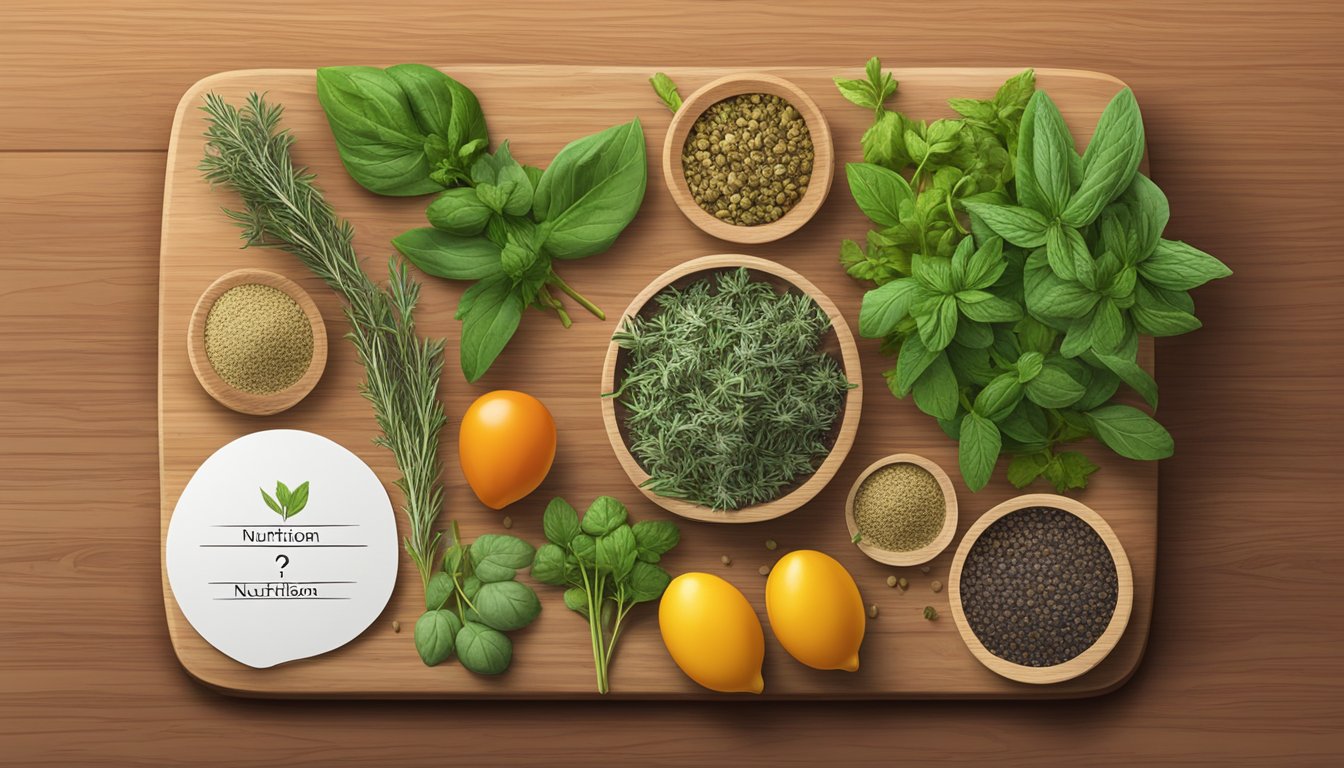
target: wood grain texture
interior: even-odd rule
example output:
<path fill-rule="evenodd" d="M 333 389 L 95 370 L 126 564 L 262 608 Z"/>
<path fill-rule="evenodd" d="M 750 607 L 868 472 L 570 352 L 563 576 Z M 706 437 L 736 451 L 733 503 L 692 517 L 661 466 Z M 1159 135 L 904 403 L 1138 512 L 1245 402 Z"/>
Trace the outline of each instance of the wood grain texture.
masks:
<path fill-rule="evenodd" d="M 703 522 L 743 524 L 772 520 L 794 511 L 811 500 L 833 479 L 850 452 L 860 422 L 864 389 L 858 348 L 843 314 L 833 301 L 799 273 L 775 261 L 738 254 L 717 254 L 695 258 L 677 265 L 655 278 L 635 295 L 621 317 L 647 315 L 657 306 L 653 298 L 670 286 L 682 289 L 694 281 L 712 279 L 726 269 L 748 268 L 754 279 L 770 281 L 781 291 L 799 291 L 811 297 L 831 321 L 831 329 L 821 338 L 820 350 L 839 362 L 848 380 L 856 385 L 847 392 L 837 423 L 833 425 L 829 439 L 832 448 L 812 475 L 777 499 L 732 510 L 716 510 L 684 500 L 659 496 L 643 486 L 651 477 L 630 451 L 625 428 L 625 412 L 618 398 L 603 398 L 600 407 L 605 432 L 616 458 L 632 484 L 649 500 L 678 516 Z M 624 383 L 617 373 L 626 371 L 627 355 L 613 339 L 608 345 L 602 368 L 600 392 L 618 392 Z M 712 537 L 712 528 L 705 532 Z"/>
<path fill-rule="evenodd" d="M 448 750 L 463 764 L 606 764 L 889 765 L 892 761 L 1040 765 L 1330 765 L 1344 755 L 1344 664 L 1340 506 L 1344 425 L 1337 384 L 1344 375 L 1344 269 L 1334 234 L 1342 197 L 1341 11 L 1333 0 L 1272 4 L 1249 0 L 1138 0 L 1129 3 L 1035 0 L 1014 4 L 948 0 L 932 11 L 866 4 L 668 2 L 660 4 L 515 2 L 466 7 L 437 2 L 293 2 L 282 8 L 257 0 L 210 6 L 169 0 L 9 0 L 0 29 L 0 151 L 0 179 L 0 533 L 0 764 L 23 766 L 223 766 L 442 765 Z M 1143 663 L 1126 687 L 1093 701 L 1016 704 L 993 702 L 603 704 L 248 701 L 223 697 L 193 683 L 171 659 L 159 582 L 157 444 L 155 420 L 156 290 L 164 157 L 173 107 L 186 86 L 210 72 L 242 67 L 447 61 L 670 65 L 835 64 L 857 74 L 870 52 L 904 65 L 1059 66 L 1107 70 L 1135 87 L 1143 107 L 1152 166 L 1174 209 L 1169 233 L 1219 255 L 1238 274 L 1196 293 L 1205 329 L 1157 344 L 1163 418 L 1179 444 L 1158 481 L 1162 519 L 1152 631 Z"/>
<path fill-rule="evenodd" d="M 917 452 L 946 467 L 957 467 L 956 445 L 911 403 L 873 396 L 855 435 L 848 410 L 839 438 L 853 437 L 852 464 L 824 466 L 798 493 L 816 495 L 795 513 L 757 525 L 683 524 L 682 544 L 660 563 L 672 573 L 705 570 L 732 581 L 762 613 L 768 641 L 763 698 L 1020 697 L 1073 697 L 1108 692 L 1136 669 L 1147 638 L 1156 554 L 1156 463 L 1124 460 L 1094 443 L 1081 448 L 1102 468 L 1083 496 L 1122 536 L 1138 574 L 1134 618 L 1116 650 L 1087 675 L 1043 689 L 995 676 L 972 658 L 951 622 L 927 622 L 917 601 L 885 587 L 890 571 L 852 547 L 844 522 L 844 500 L 859 469 L 893 451 Z M 247 266 L 274 269 L 305 287 L 336 326 L 339 300 L 294 258 L 274 250 L 238 250 L 236 226 L 218 210 L 235 202 L 228 189 L 212 189 L 198 178 L 205 122 L 199 107 L 208 91 L 238 104 L 254 89 L 285 105 L 284 126 L 296 136 L 295 159 L 315 173 L 331 205 L 357 227 L 355 246 L 377 276 L 390 237 L 422 224 L 427 198 L 382 198 L 363 191 L 344 172 L 316 96 L 312 71 L 267 70 L 223 73 L 206 78 L 183 95 L 168 157 L 160 270 L 160 417 L 163 532 L 185 484 L 205 458 L 227 442 L 261 428 L 311 429 L 349 448 L 372 466 L 397 500 L 391 454 L 368 443 L 376 432 L 370 408 L 356 389 L 363 373 L 349 344 L 333 345 L 323 381 L 300 405 L 264 420 L 224 411 L 203 394 L 182 351 L 190 311 L 202 289 L 221 273 Z M 346 647 L 313 659 L 264 670 L 245 667 L 214 650 L 188 625 L 166 587 L 168 626 L 178 658 L 193 676 L 225 691 L 272 696 L 592 697 L 591 642 L 582 622 L 562 607 L 557 590 L 542 588 L 544 612 L 531 626 L 513 635 L 514 659 L 507 674 L 494 678 L 473 675 L 456 663 L 425 670 L 408 635 L 391 631 L 392 620 L 410 628 L 424 608 L 414 566 L 404 557 L 397 590 L 379 622 Z M 519 389 L 538 397 L 556 418 L 560 444 L 550 475 L 536 492 L 507 509 L 517 536 L 541 542 L 541 511 L 558 494 L 581 508 L 601 494 L 625 500 L 635 520 L 670 517 L 636 491 L 613 456 L 601 414 L 604 360 L 619 316 L 600 321 L 580 316 L 569 330 L 542 312 L 529 312 L 511 344 L 483 378 L 469 385 L 451 363 L 441 394 L 450 421 L 440 448 L 445 470 L 445 509 L 439 525 L 456 519 L 466 539 L 501 530 L 498 515 L 477 503 L 455 460 L 457 423 L 471 401 L 490 389 Z M 639 116 L 649 136 L 662 136 L 673 116 L 652 97 L 643 69 L 528 66 L 453 66 L 450 73 L 477 94 L 495 137 L 507 136 L 519 162 L 543 165 L 569 140 Z M 806 668 L 782 653 L 764 619 L 764 580 L 755 570 L 794 549 L 820 549 L 842 561 L 882 617 L 868 623 L 861 674 L 841 675 Z M 620 307 L 662 273 L 723 246 L 687 224 L 668 195 L 653 193 L 610 252 L 559 266 L 565 280 L 603 307 Z M 846 275 L 834 256 L 839 242 L 868 228 L 858 208 L 839 195 L 788 241 L 758 246 L 755 253 L 791 265 L 849 318 L 857 318 L 863 286 Z M 714 698 L 678 671 L 663 647 L 653 610 L 635 610 L 610 667 L 611 697 Z M 948 112 L 945 101 L 952 92 L 988 96 L 1015 71 L 993 69 L 896 69 L 904 110 L 925 120 Z M 1103 74 L 1039 69 L 1038 86 L 1048 89 L 1082 145 L 1101 112 L 1122 84 Z M 850 106 L 834 88 L 832 69 L 792 68 L 773 71 L 814 95 L 849 160 L 859 158 L 858 139 L 871 121 L 871 112 Z M 447 338 L 446 358 L 456 362 L 460 324 L 452 318 L 464 284 L 424 279 L 416 321 L 421 332 Z M 993 505 L 1016 494 L 1001 469 L 984 489 L 972 495 L 957 476 L 962 530 Z M 882 371 L 892 366 L 870 341 L 859 348 L 864 381 L 850 402 L 885 389 Z M 931 593 L 929 581 L 946 581 L 951 552 L 933 560 L 929 575 L 910 569 L 911 587 L 945 615 L 948 595 Z M 720 70 L 667 68 L 666 73 L 689 90 L 723 76 Z M 565 84 L 585 82 L 594 91 L 577 110 Z M 1152 343 L 1144 341 L 1140 361 L 1151 366 Z M 766 537 L 780 543 L 777 552 L 763 549 Z M 836 482 L 817 490 L 832 471 Z M 656 178 L 658 157 L 648 158 Z"/>

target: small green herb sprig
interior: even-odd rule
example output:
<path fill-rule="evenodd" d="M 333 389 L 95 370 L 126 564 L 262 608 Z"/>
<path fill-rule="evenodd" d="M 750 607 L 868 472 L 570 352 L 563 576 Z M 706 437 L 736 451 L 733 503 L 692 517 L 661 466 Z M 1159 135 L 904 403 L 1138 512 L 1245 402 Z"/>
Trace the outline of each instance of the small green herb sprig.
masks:
<path fill-rule="evenodd" d="M 458 526 L 455 521 L 451 527 L 452 543 L 444 552 L 441 570 L 430 578 L 425 597 L 426 610 L 415 624 L 414 637 L 417 650 L 426 666 L 435 666 L 456 655 L 464 667 L 477 674 L 494 675 L 507 671 L 512 659 L 512 642 L 505 633 L 526 627 L 540 614 L 541 606 L 538 597 L 530 587 L 515 580 L 518 571 L 533 565 L 535 551 L 532 545 L 514 536 L 491 534 L 482 535 L 470 544 L 462 543 Z"/>
<path fill-rule="evenodd" d="M 818 350 L 831 321 L 808 295 L 781 292 L 769 283 L 753 280 L 746 268 L 721 272 L 714 281 L 700 279 L 684 289 L 668 288 L 655 298 L 659 308 L 652 316 L 627 318 L 613 340 L 629 352 L 629 361 L 614 395 L 624 407 L 631 451 L 651 477 L 644 485 L 655 493 L 729 511 L 776 498 L 783 489 L 812 473 L 829 450 L 827 439 L 851 386 L 836 359 Z"/>
<path fill-rule="evenodd" d="M 878 284 L 862 301 L 860 334 L 883 340 L 883 350 L 897 354 L 897 365 L 885 375 L 897 397 L 909 396 L 958 442 L 961 473 L 972 491 L 985 486 L 1001 453 L 1014 456 L 1006 476 L 1018 488 L 1043 477 L 1061 491 L 1083 488 L 1097 467 L 1081 453 L 1057 447 L 1092 435 L 1123 457 L 1147 461 L 1171 456 L 1174 445 L 1168 432 L 1143 410 L 1110 401 L 1123 382 L 1156 408 L 1157 385 L 1137 361 L 1139 335 L 1168 336 L 1199 328 L 1188 290 L 1231 273 L 1220 261 L 1190 246 L 1161 238 L 1169 216 L 1166 198 L 1138 169 L 1144 146 L 1142 119 L 1132 93 L 1124 88 L 1105 109 L 1088 148 L 1080 157 L 1059 112 L 1028 71 L 1008 80 L 991 100 L 953 99 L 950 103 L 963 119 L 918 123 L 881 107 L 863 142 L 865 162 L 849 164 L 847 173 L 854 200 L 878 228 L 869 232 L 867 250 L 848 240 L 842 244 L 841 261 L 852 276 Z"/>
<path fill-rule="evenodd" d="M 555 313 L 566 328 L 572 323 L 557 290 L 597 317 L 605 320 L 603 311 L 569 285 L 553 268 L 557 261 L 581 259 L 608 250 L 638 212 L 647 186 L 647 157 L 641 124 L 637 119 L 576 140 L 564 147 L 544 170 L 515 161 L 507 140 L 491 155 L 486 120 L 471 90 L 434 68 L 421 65 L 399 65 L 383 70 L 370 67 L 331 67 L 317 70 L 318 95 L 349 173 L 366 188 L 379 194 L 406 195 L 441 192 L 425 213 L 431 226 L 409 230 L 392 240 L 397 250 L 425 273 L 448 279 L 473 282 L 460 299 L 456 317 L 462 322 L 460 358 L 463 375 L 472 382 L 484 375 L 515 333 L 528 306 Z"/>
<path fill-rule="evenodd" d="M 659 98 L 669 110 L 675 114 L 683 104 L 683 100 L 674 81 L 665 73 L 657 72 L 648 80 Z"/>
<path fill-rule="evenodd" d="M 679 528 L 667 521 L 643 521 L 630 525 L 627 508 L 616 499 L 604 496 L 593 501 L 580 520 L 577 510 L 562 498 L 553 498 L 544 513 L 543 526 L 548 543 L 538 548 L 530 575 L 539 582 L 567 587 L 563 597 L 566 607 L 583 616 L 589 623 L 599 694 L 609 692 L 608 668 L 626 618 L 634 605 L 659 599 L 670 582 L 670 575 L 656 563 L 680 542 Z"/>
<path fill-rule="evenodd" d="M 305 481 L 291 491 L 283 482 L 277 480 L 274 498 L 263 489 L 259 489 L 264 501 L 268 507 L 285 521 L 301 512 L 306 507 L 309 496 L 309 482 Z"/>

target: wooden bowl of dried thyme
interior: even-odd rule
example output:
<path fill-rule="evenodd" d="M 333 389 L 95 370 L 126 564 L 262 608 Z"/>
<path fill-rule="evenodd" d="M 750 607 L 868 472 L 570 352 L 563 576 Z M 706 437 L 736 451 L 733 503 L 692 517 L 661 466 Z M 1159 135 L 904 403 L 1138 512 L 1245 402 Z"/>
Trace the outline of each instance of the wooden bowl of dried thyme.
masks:
<path fill-rule="evenodd" d="M 954 486 L 946 472 L 935 462 L 914 454 L 895 454 L 878 460 L 865 469 L 853 484 L 845 505 L 846 522 L 852 540 L 865 555 L 881 563 L 896 566 L 914 566 L 928 562 L 945 550 L 954 537 L 958 520 L 958 504 Z"/>
<path fill-rule="evenodd" d="M 1124 549 L 1113 530 L 1098 513 L 1075 499 L 1051 494 L 1025 494 L 999 504 L 976 521 L 966 533 L 953 560 L 949 578 L 949 599 L 958 632 L 974 656 L 992 671 L 1007 678 L 1028 684 L 1049 684 L 1073 679 L 1096 667 L 1115 647 L 1128 624 L 1133 602 L 1132 571 Z"/>
<path fill-rule="evenodd" d="M 792 82 L 767 74 L 730 75 L 711 82 L 689 96 L 671 120 L 663 150 L 663 174 L 670 193 L 684 215 L 705 232 L 726 241 L 749 244 L 768 243 L 787 236 L 809 222 L 827 197 L 834 173 L 833 146 L 829 127 L 818 105 Z"/>
<path fill-rule="evenodd" d="M 661 507 L 688 519 L 719 523 L 752 523 L 778 518 L 809 502 L 833 479 L 853 444 L 863 403 L 858 348 L 839 308 L 808 279 L 781 264 L 752 256 L 721 254 L 690 260 L 657 277 L 631 301 L 610 344 L 603 369 L 601 410 L 608 437 L 619 463 L 638 490 Z"/>
<path fill-rule="evenodd" d="M 324 371 L 328 353 L 325 326 L 314 300 L 297 284 L 280 274 L 258 269 L 238 269 L 219 277 L 200 295 L 189 322 L 187 350 L 192 369 L 204 389 L 219 403 L 237 412 L 252 415 L 272 415 L 292 407 L 309 394 Z"/>

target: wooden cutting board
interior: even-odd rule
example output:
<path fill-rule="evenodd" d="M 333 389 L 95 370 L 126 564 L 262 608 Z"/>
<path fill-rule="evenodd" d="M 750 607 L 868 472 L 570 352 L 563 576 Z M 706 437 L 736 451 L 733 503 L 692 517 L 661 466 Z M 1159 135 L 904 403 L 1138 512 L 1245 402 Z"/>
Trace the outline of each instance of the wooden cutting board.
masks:
<path fill-rule="evenodd" d="M 957 635 L 945 590 L 934 594 L 929 582 L 945 581 L 959 536 L 986 510 L 1017 493 L 1003 477 L 1002 464 L 988 487 L 972 495 L 959 480 L 955 446 L 931 419 L 887 393 L 881 372 L 893 365 L 871 340 L 860 340 L 866 395 L 856 443 L 836 477 L 813 501 L 781 519 L 752 525 L 720 525 L 676 519 L 633 489 L 608 444 L 598 402 L 603 357 L 622 308 L 652 279 L 681 261 L 712 253 L 746 253 L 780 261 L 813 281 L 855 323 L 864 286 L 846 276 L 836 258 L 842 238 L 862 239 L 868 226 L 838 173 L 831 195 L 814 220 L 782 242 L 742 247 L 717 241 L 695 229 L 674 206 L 661 177 L 658 153 L 671 116 L 646 84 L 651 68 L 457 66 L 445 70 L 476 91 L 496 143 L 506 138 L 519 161 L 543 165 L 569 140 L 639 116 L 650 149 L 648 192 L 640 215 L 608 253 L 563 265 L 563 277 L 609 313 L 605 322 L 578 311 L 567 331 L 551 316 L 529 311 L 518 334 L 486 377 L 472 386 L 462 379 L 457 364 L 459 324 L 452 317 L 463 285 L 428 277 L 417 318 L 422 333 L 447 337 L 448 370 L 442 393 L 449 419 L 442 443 L 447 491 L 441 524 L 457 519 L 466 538 L 501 531 L 504 513 L 513 519 L 513 533 L 540 544 L 542 508 L 559 494 L 581 508 L 597 495 L 612 494 L 629 505 L 633 519 L 672 518 L 682 526 L 682 544 L 662 563 L 673 573 L 696 570 L 719 574 L 741 588 L 766 628 L 765 698 L 1033 698 L 1094 696 L 1122 686 L 1141 661 L 1152 613 L 1157 527 L 1157 464 L 1124 460 L 1093 443 L 1082 448 L 1101 468 L 1080 498 L 1108 520 L 1128 553 L 1134 577 L 1134 608 L 1127 630 L 1107 660 L 1081 678 L 1049 686 L 1029 686 L 1001 678 L 978 663 Z M 295 428 L 318 432 L 353 450 L 379 474 L 397 502 L 392 456 L 369 442 L 378 432 L 369 406 L 356 391 L 362 378 L 335 295 L 285 252 L 241 249 L 237 231 L 219 209 L 238 205 L 231 191 L 208 188 L 196 170 L 203 148 L 202 96 L 212 90 L 237 104 L 253 89 L 286 106 L 283 125 L 296 135 L 295 162 L 310 167 L 337 212 L 355 225 L 357 249 L 374 278 L 383 278 L 393 235 L 423 225 L 428 198 L 381 198 L 359 188 L 344 172 L 315 94 L 312 70 L 254 70 L 215 74 L 187 90 L 176 114 L 167 160 L 160 273 L 159 414 L 162 533 L 188 479 L 205 458 L 235 437 L 266 428 Z M 513 667 L 500 678 L 474 676 L 454 662 L 427 669 L 414 651 L 411 630 L 424 605 L 417 573 L 403 556 L 397 590 L 381 618 L 351 644 L 323 656 L 262 670 L 248 668 L 214 650 L 186 622 L 163 576 L 168 629 L 179 660 L 193 677 L 226 693 L 272 697 L 576 698 L 596 696 L 589 635 L 583 620 L 562 607 L 560 589 L 537 585 L 544 607 L 538 621 L 516 634 Z M 270 268 L 300 283 L 315 298 L 329 327 L 331 346 L 325 375 L 308 398 L 289 411 L 267 418 L 230 412 L 210 398 L 192 375 L 187 353 L 187 323 L 196 299 L 217 276 L 240 267 Z M 921 454 L 941 464 L 953 476 L 961 504 L 958 537 L 924 575 L 918 568 L 895 569 L 869 560 L 850 543 L 842 509 L 849 487 L 869 462 L 898 451 Z M 792 549 L 820 549 L 842 560 L 880 616 L 869 621 L 858 673 L 816 671 L 795 662 L 773 638 L 764 611 L 764 578 L 756 571 Z M 458 419 L 475 396 L 499 387 L 525 390 L 545 401 L 558 421 L 558 459 L 541 489 L 499 514 L 478 503 L 455 463 Z M 661 644 L 654 605 L 636 609 L 610 666 L 611 697 L 689 699 L 725 698 L 695 685 L 678 670 Z M 920 119 L 950 116 L 948 97 L 988 97 L 1015 69 L 895 69 L 901 87 L 890 106 Z M 837 164 L 862 159 L 858 141 L 872 114 L 843 100 L 832 83 L 833 76 L 861 77 L 858 68 L 780 68 L 762 70 L 794 81 L 822 107 L 833 131 Z M 1101 110 L 1123 83 L 1103 74 L 1070 70 L 1037 70 L 1038 86 L 1050 91 L 1081 145 L 1091 134 Z M 713 68 L 666 69 L 686 94 L 728 72 Z M 908 578 L 908 592 L 885 586 L 891 574 Z M 1141 361 L 1152 369 L 1152 342 L 1144 340 Z M 942 615 L 932 623 L 921 616 L 928 604 Z"/>

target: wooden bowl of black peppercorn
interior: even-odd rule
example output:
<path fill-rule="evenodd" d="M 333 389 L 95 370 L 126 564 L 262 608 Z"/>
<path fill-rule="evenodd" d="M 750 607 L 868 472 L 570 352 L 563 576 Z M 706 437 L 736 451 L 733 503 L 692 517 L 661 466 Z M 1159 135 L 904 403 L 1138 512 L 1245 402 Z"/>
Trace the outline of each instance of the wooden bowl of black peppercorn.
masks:
<path fill-rule="evenodd" d="M 720 239 L 736 243 L 757 244 L 775 241 L 796 231 L 813 217 L 827 197 L 834 173 L 834 152 L 829 127 L 821 110 L 805 92 L 787 80 L 768 74 L 730 75 L 711 82 L 689 96 L 672 119 L 664 143 L 662 166 L 667 187 L 682 213 L 701 230 Z"/>
<path fill-rule="evenodd" d="M 1057 683 L 1078 677 L 1098 665 L 1117 644 L 1127 625 L 1133 602 L 1132 573 L 1127 556 L 1114 532 L 1101 516 L 1077 500 L 1051 494 L 1026 494 L 997 505 L 975 522 L 965 535 L 954 558 L 949 578 L 950 604 L 959 633 L 975 657 L 993 671 L 1015 681 L 1034 684 Z"/>

